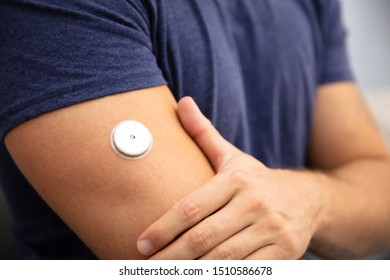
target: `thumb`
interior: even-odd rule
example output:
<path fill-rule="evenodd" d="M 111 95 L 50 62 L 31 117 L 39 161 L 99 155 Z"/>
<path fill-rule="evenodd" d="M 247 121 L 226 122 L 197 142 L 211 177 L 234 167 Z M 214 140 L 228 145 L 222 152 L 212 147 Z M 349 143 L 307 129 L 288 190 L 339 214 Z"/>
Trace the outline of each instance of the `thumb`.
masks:
<path fill-rule="evenodd" d="M 227 163 L 233 156 L 239 152 L 239 150 L 222 137 L 209 120 L 203 115 L 194 101 L 191 97 L 184 97 L 179 101 L 177 110 L 180 121 L 186 131 L 197 144 L 206 156 L 216 172 L 218 172 L 225 167 Z"/>

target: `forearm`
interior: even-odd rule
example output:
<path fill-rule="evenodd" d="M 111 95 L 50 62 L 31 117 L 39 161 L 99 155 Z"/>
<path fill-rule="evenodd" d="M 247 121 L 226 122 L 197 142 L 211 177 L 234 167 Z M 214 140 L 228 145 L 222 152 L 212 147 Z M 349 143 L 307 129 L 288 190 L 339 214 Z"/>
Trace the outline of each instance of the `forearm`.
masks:
<path fill-rule="evenodd" d="M 359 258 L 372 254 L 389 247 L 390 235 L 390 160 L 385 158 L 363 158 L 351 162 L 331 171 L 323 172 L 320 176 L 317 172 L 312 174 L 316 179 L 323 195 L 321 209 L 317 217 L 316 229 L 311 244 L 311 249 L 322 256 L 329 258 Z"/>
<path fill-rule="evenodd" d="M 313 168 L 296 170 L 268 168 L 256 159 L 242 152 L 226 141 L 205 118 L 190 99 L 184 99 L 178 105 L 178 115 L 185 130 L 193 138 L 209 160 L 217 174 L 205 184 L 182 200 L 178 202 L 157 221 L 141 234 L 138 241 L 151 244 L 151 250 L 143 250 L 142 253 L 157 259 L 299 259 L 310 246 L 312 240 L 312 250 L 328 258 L 355 258 L 379 251 L 389 246 L 390 226 L 388 214 L 390 209 L 387 200 L 390 195 L 390 160 L 385 146 L 379 147 L 380 138 L 367 142 L 367 148 L 360 152 L 361 141 L 357 144 L 345 154 L 334 153 L 327 144 L 314 146 L 309 162 Z M 321 160 L 323 152 L 333 152 L 333 159 L 329 154 L 327 160 Z M 193 211 L 184 211 L 184 209 L 195 209 L 195 216 Z M 340 134 L 346 134 L 350 127 Z M 314 138 L 322 136 L 317 133 Z M 341 146 L 348 148 L 346 144 Z"/>

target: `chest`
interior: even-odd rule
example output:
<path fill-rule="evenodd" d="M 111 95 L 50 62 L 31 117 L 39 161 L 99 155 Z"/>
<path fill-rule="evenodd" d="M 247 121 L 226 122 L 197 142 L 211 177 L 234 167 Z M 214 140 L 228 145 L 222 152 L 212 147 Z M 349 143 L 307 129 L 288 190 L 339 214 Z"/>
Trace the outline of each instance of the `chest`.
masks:
<path fill-rule="evenodd" d="M 287 127 L 306 127 L 299 132 L 302 138 L 306 138 L 317 83 L 319 47 L 318 34 L 314 16 L 308 13 L 299 1 L 270 0 L 224 1 L 188 1 L 170 0 L 163 22 L 165 32 L 159 43 L 163 45 L 159 50 L 165 50 L 157 54 L 160 66 L 176 99 L 186 95 L 192 96 L 206 115 L 226 138 L 244 150 L 251 150 L 253 143 L 272 141 L 272 134 L 277 130 L 283 130 Z"/>

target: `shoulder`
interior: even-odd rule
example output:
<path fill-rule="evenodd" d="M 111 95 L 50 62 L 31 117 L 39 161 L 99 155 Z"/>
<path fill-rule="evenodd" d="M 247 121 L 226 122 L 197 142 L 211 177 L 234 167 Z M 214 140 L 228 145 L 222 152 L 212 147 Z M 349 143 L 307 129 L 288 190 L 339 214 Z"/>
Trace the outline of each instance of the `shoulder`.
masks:
<path fill-rule="evenodd" d="M 0 136 L 4 137 L 5 133 L 17 125 L 48 112 L 89 100 L 121 92 L 160 85 L 165 83 L 155 59 L 150 38 L 147 12 L 141 1 L 99 1 L 95 0 L 79 1 L 45 1 L 27 0 L 25 1 L 1 1 L 0 6 L 1 21 L 0 36 L 2 40 L 0 51 L 0 120 Z"/>

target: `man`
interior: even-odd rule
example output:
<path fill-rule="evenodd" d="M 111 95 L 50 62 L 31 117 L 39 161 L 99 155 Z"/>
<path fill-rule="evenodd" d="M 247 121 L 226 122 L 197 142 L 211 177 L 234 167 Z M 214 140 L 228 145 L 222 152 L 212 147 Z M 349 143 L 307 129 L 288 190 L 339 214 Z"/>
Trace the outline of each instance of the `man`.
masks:
<path fill-rule="evenodd" d="M 15 231 L 25 258 L 69 258 L 236 259 L 298 259 L 309 249 L 327 258 L 353 258 L 366 256 L 389 247 L 390 220 L 388 200 L 390 190 L 389 153 L 360 96 L 349 69 L 345 47 L 345 33 L 340 18 L 338 1 L 270 1 L 183 1 L 179 0 L 143 1 L 45 1 L 29 0 L 25 1 L 1 1 L 1 86 L 0 131 L 5 143 L 1 158 L 1 178 L 15 221 Z M 136 120 L 149 128 L 153 138 L 153 147 L 145 157 L 135 160 L 125 159 L 113 151 L 110 141 L 111 130 L 123 120 Z M 200 113 L 192 99 L 182 96 L 192 96 L 210 122 Z"/>

